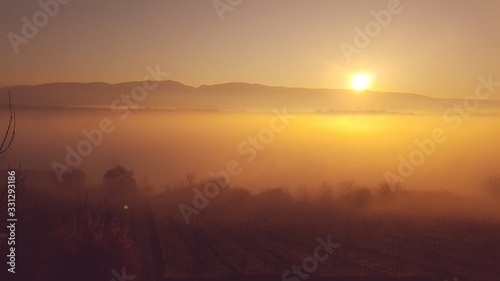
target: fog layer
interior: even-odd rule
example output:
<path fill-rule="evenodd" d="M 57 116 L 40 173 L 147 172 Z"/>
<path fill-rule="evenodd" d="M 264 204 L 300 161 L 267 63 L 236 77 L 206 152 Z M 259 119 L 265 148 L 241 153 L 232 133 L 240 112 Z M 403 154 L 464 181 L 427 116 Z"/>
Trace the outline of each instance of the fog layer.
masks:
<path fill-rule="evenodd" d="M 500 149 L 498 145 L 500 117 L 475 117 L 465 118 L 457 116 L 381 115 L 269 114 L 175 111 L 150 111 L 114 112 L 107 110 L 69 110 L 21 110 L 17 112 L 17 127 L 15 143 L 2 162 L 11 165 L 21 163 L 24 169 L 52 170 L 55 162 L 72 168 L 67 161 L 68 151 L 77 150 L 79 144 L 85 153 L 77 167 L 88 174 L 87 182 L 99 183 L 105 171 L 118 164 L 134 170 L 137 178 L 147 177 L 158 191 L 166 184 L 182 180 L 190 173 L 200 179 L 209 178 L 210 172 L 226 171 L 228 163 L 237 164 L 238 174 L 230 177 L 232 185 L 243 187 L 256 191 L 272 187 L 320 186 L 322 182 L 353 180 L 360 185 L 373 186 L 390 175 L 404 182 L 405 187 L 412 189 L 456 191 L 462 193 L 473 193 L 483 180 L 500 174 Z M 83 132 L 94 136 L 91 151 L 80 143 L 89 139 Z M 7 112 L 1 112 L 1 119 L 5 120 Z M 97 128 L 102 132 L 102 140 L 98 137 Z M 109 132 L 102 131 L 103 123 Z"/>

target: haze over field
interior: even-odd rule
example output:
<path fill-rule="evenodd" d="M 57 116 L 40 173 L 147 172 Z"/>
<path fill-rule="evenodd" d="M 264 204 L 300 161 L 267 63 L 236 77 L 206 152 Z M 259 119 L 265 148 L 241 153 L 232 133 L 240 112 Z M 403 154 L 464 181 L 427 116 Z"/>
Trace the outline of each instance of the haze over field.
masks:
<path fill-rule="evenodd" d="M 109 118 L 116 127 L 112 133 L 104 135 L 102 143 L 94 147 L 90 155 L 84 156 L 80 168 L 89 173 L 89 181 L 98 183 L 104 170 L 118 163 L 134 169 L 139 177 L 147 176 L 160 192 L 162 185 L 182 180 L 190 173 L 201 179 L 209 177 L 209 172 L 223 170 L 227 162 L 235 160 L 241 163 L 243 171 L 240 175 L 231 179 L 236 185 L 256 191 L 272 187 L 288 187 L 292 190 L 301 185 L 316 187 L 326 181 L 334 183 L 339 181 L 354 180 L 362 185 L 373 186 L 384 180 L 384 173 L 389 170 L 397 174 L 400 154 L 407 159 L 412 151 L 420 148 L 415 142 L 431 138 L 435 128 L 442 128 L 446 133 L 446 142 L 435 145 L 435 150 L 405 183 L 409 187 L 420 190 L 445 190 L 463 193 L 475 193 L 483 181 L 497 174 L 500 161 L 497 157 L 488 157 L 500 152 L 497 142 L 500 132 L 492 129 L 499 126 L 500 118 L 492 116 L 478 116 L 464 120 L 460 130 L 453 130 L 454 122 L 444 121 L 441 116 L 401 115 L 294 114 L 282 131 L 274 133 L 269 143 L 262 143 L 258 137 L 262 128 L 268 128 L 275 114 L 189 111 L 133 110 L 125 121 L 120 120 L 120 115 L 107 110 L 77 109 L 18 110 L 17 133 L 18 139 L 6 159 L 6 163 L 22 162 L 25 169 L 51 170 L 53 160 L 65 164 L 68 145 L 76 150 L 79 142 L 87 139 L 82 130 L 90 131 L 96 129 L 103 118 Z M 257 137 L 257 144 L 251 144 L 248 137 Z"/>

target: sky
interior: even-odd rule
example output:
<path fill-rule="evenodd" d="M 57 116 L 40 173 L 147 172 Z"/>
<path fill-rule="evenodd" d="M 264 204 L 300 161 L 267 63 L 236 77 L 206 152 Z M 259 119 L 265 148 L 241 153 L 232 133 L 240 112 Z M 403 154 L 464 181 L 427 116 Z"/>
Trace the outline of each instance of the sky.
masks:
<path fill-rule="evenodd" d="M 356 1 L 306 0 L 177 0 L 173 1 L 163 0 L 59 0 L 57 11 L 44 22 L 41 3 L 58 3 L 53 0 L 29 1 L 0 1 L 0 55 L 0 85 L 39 84 L 54 82 L 102 82 L 113 83 L 142 80 L 147 72 L 145 67 L 160 65 L 162 71 L 170 73 L 169 78 L 192 86 L 233 82 L 244 82 L 278 86 L 316 88 L 348 88 L 352 74 L 366 73 L 372 76 L 371 90 L 415 93 L 438 97 L 465 97 L 473 94 L 479 77 L 490 74 L 500 80 L 500 16 L 500 1 L 496 0 L 401 0 L 397 9 L 389 9 L 395 0 L 362 0 Z M 33 25 L 34 15 L 40 25 L 37 32 L 28 35 L 32 38 L 23 35 L 23 16 Z M 366 26 L 374 28 L 363 44 L 357 38 L 356 27 L 366 35 Z M 391 16 L 383 25 L 374 21 L 373 12 Z M 356 52 L 347 57 L 341 46 L 356 48 Z"/>

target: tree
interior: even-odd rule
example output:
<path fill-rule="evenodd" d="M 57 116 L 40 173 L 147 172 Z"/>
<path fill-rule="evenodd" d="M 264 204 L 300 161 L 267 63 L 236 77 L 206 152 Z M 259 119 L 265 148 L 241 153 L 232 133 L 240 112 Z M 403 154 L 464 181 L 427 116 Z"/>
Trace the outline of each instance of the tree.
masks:
<path fill-rule="evenodd" d="M 145 176 L 144 176 L 141 182 L 140 186 L 143 191 L 147 194 L 152 194 L 154 190 L 154 188 L 152 184 L 150 183 L 149 179 Z"/>
<path fill-rule="evenodd" d="M 9 120 L 6 132 L 5 133 L 1 143 L 0 144 L 0 156 L 1 156 L 9 149 L 13 142 L 15 134 L 16 126 L 16 121 L 15 112 L 12 107 L 10 91 L 8 95 L 9 101 Z"/>
<path fill-rule="evenodd" d="M 350 180 L 348 181 L 343 181 L 338 183 L 337 186 L 337 191 L 339 194 L 341 198 L 343 198 L 347 196 L 349 194 L 353 192 L 356 188 L 354 181 Z"/>
<path fill-rule="evenodd" d="M 328 182 L 324 182 L 320 187 L 318 191 L 318 200 L 325 203 L 330 202 L 333 198 L 334 188 L 332 184 Z"/>
<path fill-rule="evenodd" d="M 190 191 L 196 184 L 196 178 L 193 174 L 189 173 L 186 176 L 187 189 L 188 188 Z"/>
<path fill-rule="evenodd" d="M 308 187 L 304 185 L 303 186 L 299 186 L 297 192 L 297 200 L 300 202 L 305 203 L 310 202 L 311 198 L 311 193 Z"/>
<path fill-rule="evenodd" d="M 13 142 L 15 136 L 16 128 L 16 117 L 15 112 L 12 107 L 11 96 L 9 91 L 8 95 L 9 105 L 9 119 L 8 123 L 7 128 L 0 144 L 0 159 L 11 146 Z M 21 173 L 21 166 L 19 163 L 19 168 L 14 172 L 16 173 L 15 177 L 17 188 L 17 194 L 20 195 L 24 192 L 24 183 L 25 177 Z M 8 185 L 0 185 L 0 214 L 4 211 L 7 204 Z"/>
<path fill-rule="evenodd" d="M 482 188 L 487 192 L 491 194 L 496 196 L 500 195 L 500 177 L 490 177 L 483 183 L 482 184 Z"/>
<path fill-rule="evenodd" d="M 122 166 L 118 165 L 111 169 L 106 172 L 103 178 L 103 182 L 106 187 L 110 189 L 131 189 L 137 187 L 137 182 L 136 182 L 133 170 L 128 170 Z"/>

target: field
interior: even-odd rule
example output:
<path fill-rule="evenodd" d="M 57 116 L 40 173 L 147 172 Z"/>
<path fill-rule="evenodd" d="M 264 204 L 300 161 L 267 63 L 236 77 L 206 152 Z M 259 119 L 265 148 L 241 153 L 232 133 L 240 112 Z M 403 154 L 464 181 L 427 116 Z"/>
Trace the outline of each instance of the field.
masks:
<path fill-rule="evenodd" d="M 93 280 L 108 280 L 113 278 L 112 270 L 126 269 L 126 273 L 141 280 L 221 280 L 233 275 L 238 280 L 243 280 L 241 276 L 253 277 L 257 280 L 297 280 L 298 276 L 292 274 L 282 277 L 283 273 L 296 265 L 302 266 L 305 259 L 312 256 L 321 239 L 339 245 L 326 259 L 316 265 L 311 278 L 334 280 L 343 276 L 369 278 L 359 280 L 392 280 L 397 277 L 427 277 L 422 280 L 497 280 L 500 270 L 496 265 L 500 262 L 500 222 L 492 218 L 488 219 L 473 216 L 449 215 L 446 208 L 422 205 L 429 209 L 427 214 L 420 205 L 415 210 L 391 206 L 414 203 L 420 200 L 417 194 L 407 193 L 385 197 L 374 195 L 355 204 L 348 199 L 335 196 L 303 202 L 281 189 L 272 189 L 255 195 L 238 188 L 227 188 L 197 215 L 192 215 L 188 225 L 179 211 L 178 204 L 192 199 L 192 194 L 187 185 L 157 195 L 135 194 L 115 195 L 112 200 L 103 190 L 60 192 L 50 192 L 36 188 L 29 188 L 20 196 L 20 221 L 18 254 L 20 271 L 23 279 L 40 277 L 36 280 L 60 280 L 64 277 L 82 281 L 92 275 Z M 68 268 L 53 273 L 53 268 Z M 100 257 L 100 263 L 91 261 L 96 257 Z M 427 203 L 439 202 L 440 198 Z"/>

